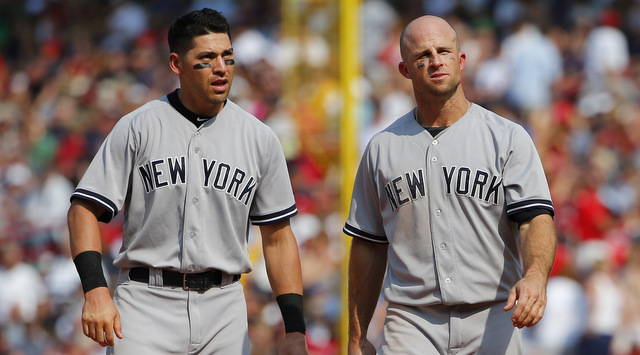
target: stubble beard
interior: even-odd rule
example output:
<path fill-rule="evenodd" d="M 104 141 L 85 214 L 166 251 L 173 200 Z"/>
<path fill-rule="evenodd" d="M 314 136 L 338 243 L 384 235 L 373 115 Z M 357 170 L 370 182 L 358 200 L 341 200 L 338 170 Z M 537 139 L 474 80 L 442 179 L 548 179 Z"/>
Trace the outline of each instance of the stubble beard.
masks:
<path fill-rule="evenodd" d="M 462 81 L 455 79 L 436 85 L 426 85 L 426 89 L 430 95 L 444 99 L 450 98 L 456 92 L 458 88 Z"/>

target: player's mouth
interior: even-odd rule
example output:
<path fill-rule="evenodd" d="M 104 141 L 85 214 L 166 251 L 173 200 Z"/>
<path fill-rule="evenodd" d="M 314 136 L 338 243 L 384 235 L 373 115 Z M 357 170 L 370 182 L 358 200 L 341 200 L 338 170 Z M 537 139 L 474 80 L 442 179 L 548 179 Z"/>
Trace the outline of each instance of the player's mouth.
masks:
<path fill-rule="evenodd" d="M 440 81 L 447 77 L 448 75 L 447 73 L 437 72 L 432 74 L 431 73 L 430 78 L 434 81 Z"/>
<path fill-rule="evenodd" d="M 214 89 L 216 91 L 221 91 L 219 92 L 226 91 L 228 82 L 229 81 L 225 79 L 221 79 L 213 82 L 211 85 Z"/>

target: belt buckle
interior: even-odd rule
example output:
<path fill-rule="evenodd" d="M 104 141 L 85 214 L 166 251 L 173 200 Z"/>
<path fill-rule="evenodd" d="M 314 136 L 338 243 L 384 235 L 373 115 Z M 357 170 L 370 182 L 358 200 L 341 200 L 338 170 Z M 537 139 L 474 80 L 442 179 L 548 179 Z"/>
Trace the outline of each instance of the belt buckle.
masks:
<path fill-rule="evenodd" d="M 187 273 L 184 273 L 183 276 L 183 281 L 182 286 L 183 290 L 189 290 L 200 291 L 204 289 L 204 287 L 193 287 L 187 286 Z"/>

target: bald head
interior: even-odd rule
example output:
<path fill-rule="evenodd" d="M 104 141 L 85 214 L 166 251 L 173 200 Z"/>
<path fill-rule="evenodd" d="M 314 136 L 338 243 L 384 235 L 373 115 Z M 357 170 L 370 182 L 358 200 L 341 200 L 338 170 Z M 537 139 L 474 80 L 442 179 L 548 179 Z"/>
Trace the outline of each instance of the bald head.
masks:
<path fill-rule="evenodd" d="M 466 60 L 466 55 L 461 52 L 457 33 L 448 22 L 438 16 L 422 16 L 409 23 L 403 31 L 400 41 L 402 60 L 397 66 L 400 74 L 411 81 L 418 106 L 424 111 L 429 107 L 434 110 L 434 103 L 437 109 L 430 114 L 439 115 L 441 106 L 453 102 L 453 107 L 464 113 L 468 107 L 462 88 L 462 73 Z"/>
<path fill-rule="evenodd" d="M 456 31 L 453 28 L 447 21 L 439 17 L 431 15 L 425 15 L 410 22 L 403 30 L 400 37 L 400 47 L 402 59 L 406 61 L 411 48 L 423 41 L 431 38 L 450 39 L 455 44 L 455 48 L 459 51 L 460 45 Z"/>

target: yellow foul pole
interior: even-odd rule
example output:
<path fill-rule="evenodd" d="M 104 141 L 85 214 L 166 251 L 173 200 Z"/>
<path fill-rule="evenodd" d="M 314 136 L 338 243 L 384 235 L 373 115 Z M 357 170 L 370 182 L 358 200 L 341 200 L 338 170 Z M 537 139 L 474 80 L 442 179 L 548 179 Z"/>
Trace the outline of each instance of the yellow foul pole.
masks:
<path fill-rule="evenodd" d="M 341 178 L 342 183 L 340 196 L 341 208 L 341 213 L 344 218 L 347 216 L 356 168 L 359 160 L 357 125 L 357 113 L 359 106 L 358 97 L 356 91 L 361 66 L 359 52 L 360 25 L 359 12 L 359 6 L 360 0 L 339 0 L 339 18 L 340 34 L 339 38 L 340 76 L 340 83 L 343 101 L 343 105 L 340 126 L 340 156 Z M 344 254 L 342 266 L 341 291 L 342 307 L 343 311 L 340 323 L 340 341 L 342 354 L 347 354 L 348 332 L 348 292 L 347 288 L 348 276 L 348 252 L 350 248 L 350 238 L 344 237 Z"/>

